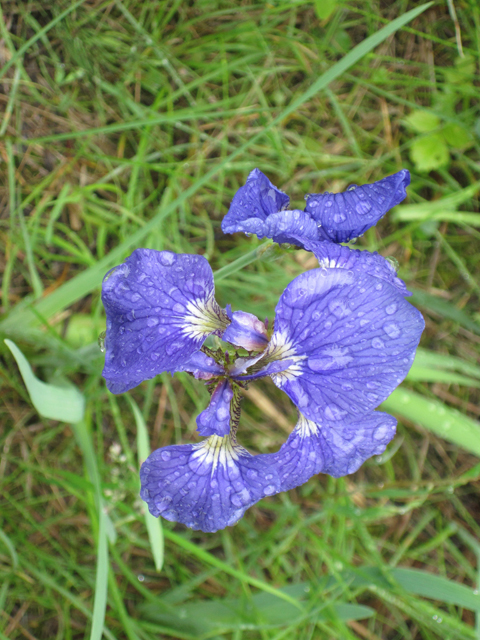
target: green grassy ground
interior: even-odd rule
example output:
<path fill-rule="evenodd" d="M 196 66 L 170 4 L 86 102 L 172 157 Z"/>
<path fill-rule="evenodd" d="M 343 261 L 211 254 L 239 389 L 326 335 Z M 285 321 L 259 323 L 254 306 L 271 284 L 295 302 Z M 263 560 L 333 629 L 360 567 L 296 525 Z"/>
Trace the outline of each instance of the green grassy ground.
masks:
<path fill-rule="evenodd" d="M 232 3 L 217 1 L 64 0 L 51 3 L 4 1 L 0 23 L 0 161 L 1 165 L 0 226 L 2 279 L 0 333 L 20 346 L 40 379 L 66 377 L 86 398 L 85 419 L 73 425 L 42 418 L 33 408 L 14 359 L 2 341 L 0 453 L 0 638 L 75 639 L 104 637 L 133 640 L 166 638 L 419 640 L 480 638 L 479 387 L 480 124 L 479 99 L 480 9 L 476 0 L 437 1 L 402 27 L 380 30 L 419 5 L 413 2 L 332 2 L 330 17 L 325 2 Z M 271 319 L 277 299 L 290 279 L 316 263 L 307 253 L 261 252 L 242 268 L 237 260 L 260 245 L 258 239 L 223 235 L 219 225 L 233 195 L 253 167 L 259 167 L 301 207 L 304 193 L 337 190 L 378 179 L 405 167 L 413 173 L 408 199 L 359 240 L 360 245 L 395 258 L 427 322 L 419 357 L 406 382 L 383 406 L 399 418 L 398 435 L 385 452 L 345 479 L 316 476 L 300 488 L 259 502 L 235 527 L 204 535 L 164 521 L 165 557 L 159 571 L 159 528 L 148 533 L 139 492 L 137 434 L 147 429 L 150 448 L 195 440 L 195 418 L 209 397 L 204 386 L 185 375 L 159 377 L 120 397 L 109 395 L 101 378 L 102 356 L 96 341 L 106 322 L 99 294 L 102 275 L 139 246 L 205 255 L 217 272 L 217 300 Z M 262 381 L 244 400 L 240 439 L 251 451 L 276 451 L 296 420 L 292 403 L 271 384 Z"/>

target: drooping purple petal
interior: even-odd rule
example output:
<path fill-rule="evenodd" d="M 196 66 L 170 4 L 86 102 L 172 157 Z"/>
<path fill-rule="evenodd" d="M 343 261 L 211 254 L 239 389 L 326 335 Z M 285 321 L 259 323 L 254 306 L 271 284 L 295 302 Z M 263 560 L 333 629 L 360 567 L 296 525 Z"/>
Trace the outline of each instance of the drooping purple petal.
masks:
<path fill-rule="evenodd" d="M 229 321 L 214 299 L 213 273 L 206 259 L 200 256 L 142 249 L 137 249 L 125 262 L 108 273 L 102 285 L 102 299 L 107 314 L 106 357 L 103 375 L 111 392 L 121 393 L 164 371 L 174 371 L 186 363 L 201 346 L 208 335 L 223 332 Z"/>
<path fill-rule="evenodd" d="M 227 233 L 243 232 L 257 234 L 262 232 L 264 222 L 269 215 L 285 209 L 289 202 L 289 197 L 284 193 L 275 187 L 259 169 L 254 169 L 248 176 L 246 184 L 238 190 L 233 199 L 228 212 L 222 222 L 222 232 Z"/>
<path fill-rule="evenodd" d="M 282 492 L 306 483 L 314 474 L 325 473 L 335 477 L 340 477 L 355 472 L 369 457 L 382 453 L 395 434 L 396 419 L 388 414 L 380 412 L 373 412 L 350 423 L 334 423 L 330 422 L 316 423 L 309 420 L 300 413 L 295 429 L 278 452 L 270 455 L 266 461 L 274 465 L 278 472 L 281 480 Z"/>
<path fill-rule="evenodd" d="M 255 315 L 241 311 L 232 312 L 229 304 L 226 308 L 228 317 L 231 322 L 223 334 L 222 339 L 236 346 L 241 347 L 249 351 L 256 351 L 263 350 L 267 344 L 268 340 L 265 324 L 258 319 Z"/>
<path fill-rule="evenodd" d="M 304 415 L 314 422 L 333 421 L 352 421 L 369 412 L 380 404 L 405 377 L 413 362 L 415 351 L 424 327 L 424 321 L 419 311 L 407 302 L 399 291 L 386 282 L 365 273 L 338 268 L 312 270 L 299 276 L 290 283 L 282 295 L 276 309 L 275 329 L 265 353 L 265 361 L 293 360 L 294 364 L 282 372 L 272 375 L 273 382 L 286 392 Z"/>
<path fill-rule="evenodd" d="M 401 202 L 406 196 L 406 188 L 410 182 L 410 173 L 405 169 L 374 183 L 361 186 L 352 185 L 345 192 L 334 194 L 329 193 L 319 194 L 310 194 L 306 196 L 307 205 L 305 209 L 320 226 L 320 239 L 329 240 L 335 242 L 347 242 L 351 239 L 360 236 L 368 229 L 376 224 L 381 217 L 390 209 Z"/>
<path fill-rule="evenodd" d="M 396 274 L 396 270 L 391 263 L 376 252 L 354 250 L 348 247 L 326 242 L 306 242 L 305 247 L 308 251 L 312 251 L 318 260 L 320 268 L 337 268 L 350 269 L 355 272 L 364 273 L 381 279 L 392 285 L 405 296 L 410 296 L 411 294 L 407 289 L 405 284 Z"/>
<path fill-rule="evenodd" d="M 147 504 L 152 515 L 183 523 L 189 527 L 207 532 L 213 532 L 236 523 L 243 515 L 247 509 L 263 497 L 275 494 L 280 490 L 280 482 L 274 466 L 264 461 L 262 456 L 253 456 L 230 437 L 212 436 L 198 444 L 175 445 L 155 450 L 143 464 L 140 471 L 142 489 L 140 495 Z"/>
<path fill-rule="evenodd" d="M 277 244 L 288 243 L 303 247 L 305 241 L 317 241 L 322 239 L 319 233 L 318 226 L 309 213 L 299 210 L 289 210 L 269 215 L 265 222 L 263 230 L 263 236 L 273 239 Z"/>
<path fill-rule="evenodd" d="M 234 394 L 229 381 L 225 379 L 218 383 L 212 395 L 208 406 L 196 419 L 198 433 L 202 436 L 212 436 L 210 435 L 227 436 L 230 432 L 230 425 L 231 417 L 230 404 L 233 398 Z"/>
<path fill-rule="evenodd" d="M 196 351 L 193 355 L 186 363 L 178 367 L 176 371 L 186 371 L 192 374 L 196 379 L 208 380 L 214 377 L 224 375 L 225 372 L 223 367 L 217 363 L 215 361 L 212 357 L 207 356 L 203 351 Z"/>

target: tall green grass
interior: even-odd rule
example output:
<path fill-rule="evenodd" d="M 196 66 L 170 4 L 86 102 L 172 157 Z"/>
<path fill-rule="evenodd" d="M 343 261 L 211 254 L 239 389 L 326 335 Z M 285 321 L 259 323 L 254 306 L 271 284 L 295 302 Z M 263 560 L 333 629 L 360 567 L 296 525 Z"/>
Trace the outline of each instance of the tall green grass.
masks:
<path fill-rule="evenodd" d="M 0 18 L 0 104 L 4 114 L 0 125 L 2 281 L 0 330 L 2 341 L 0 448 L 0 638 L 77 639 L 230 638 L 234 640 L 479 638 L 479 386 L 479 97 L 480 9 L 473 0 L 429 3 L 295 2 L 232 4 L 209 0 L 194 3 L 121 0 L 44 3 L 3 3 Z M 367 462 L 356 474 L 338 480 L 319 475 L 296 490 L 260 501 L 236 526 L 210 536 L 150 518 L 138 496 L 138 466 L 152 448 L 195 439 L 195 417 L 208 400 L 206 389 L 185 374 L 146 382 L 126 396 L 112 397 L 101 382 L 102 355 L 96 342 L 105 322 L 98 290 L 104 273 L 139 246 L 206 255 L 214 268 L 218 301 L 272 320 L 275 304 L 288 282 L 315 263 L 306 252 L 286 252 L 253 238 L 222 235 L 219 225 L 233 195 L 256 165 L 301 208 L 304 195 L 375 180 L 406 166 L 413 173 L 408 199 L 358 241 L 360 246 L 393 257 L 428 322 L 417 358 L 406 382 L 383 405 L 399 419 L 398 435 L 384 454 Z M 296 418 L 289 399 L 264 381 L 243 402 L 240 441 L 254 451 L 276 451 Z"/>

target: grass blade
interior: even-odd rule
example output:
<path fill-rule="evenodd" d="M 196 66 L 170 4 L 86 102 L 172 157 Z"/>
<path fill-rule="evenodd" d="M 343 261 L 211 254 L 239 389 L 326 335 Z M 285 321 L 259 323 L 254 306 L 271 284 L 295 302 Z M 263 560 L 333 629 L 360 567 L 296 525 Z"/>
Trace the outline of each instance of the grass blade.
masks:
<path fill-rule="evenodd" d="M 30 46 L 39 40 L 51 29 L 68 15 L 83 4 L 86 0 L 78 0 L 74 3 L 46 25 L 27 41 L 3 66 L 0 70 L 0 79 L 4 75 L 9 68 L 30 48 Z"/>
<path fill-rule="evenodd" d="M 391 571 L 393 576 L 405 590 L 411 593 L 450 604 L 457 605 L 473 611 L 480 611 L 480 594 L 475 592 L 463 584 L 459 584 L 441 576 L 434 575 L 423 571 L 405 568 L 398 568 Z"/>
<path fill-rule="evenodd" d="M 428 399 L 410 390 L 398 388 L 381 405 L 382 410 L 398 415 L 427 429 L 436 435 L 464 448 L 480 457 L 480 424 L 457 411 L 436 400 Z"/>
<path fill-rule="evenodd" d="M 161 571 L 164 560 L 164 540 L 162 524 L 160 519 L 151 515 L 144 504 L 144 510 L 145 520 L 151 548 L 156 570 Z M 130 404 L 135 419 L 137 431 L 137 447 L 139 467 L 146 459 L 150 453 L 149 439 L 146 425 L 143 417 L 136 403 L 128 394 L 127 398 Z"/>
<path fill-rule="evenodd" d="M 99 517 L 99 528 L 97 552 L 97 561 L 94 605 L 90 640 L 101 640 L 103 633 L 107 601 L 109 562 L 108 555 L 107 525 L 104 511 L 100 508 Z"/>

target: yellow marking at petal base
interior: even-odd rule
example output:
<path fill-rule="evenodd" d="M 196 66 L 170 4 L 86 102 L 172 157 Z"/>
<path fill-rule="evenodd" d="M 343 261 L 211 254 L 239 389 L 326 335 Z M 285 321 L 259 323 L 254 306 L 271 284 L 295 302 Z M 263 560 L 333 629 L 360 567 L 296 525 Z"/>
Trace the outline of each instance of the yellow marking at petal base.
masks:
<path fill-rule="evenodd" d="M 318 425 L 314 422 L 306 418 L 303 414 L 299 413 L 299 419 L 297 423 L 295 428 L 300 434 L 302 438 L 310 437 L 317 434 L 320 429 Z"/>
<path fill-rule="evenodd" d="M 212 295 L 208 300 L 198 299 L 194 301 L 189 301 L 186 308 L 187 313 L 179 317 L 174 324 L 180 324 L 185 335 L 194 339 L 203 338 L 218 330 L 224 330 L 228 326 L 229 321 L 224 320 L 222 311 Z"/>
<path fill-rule="evenodd" d="M 238 460 L 244 449 L 238 445 L 234 445 L 230 436 L 220 436 L 214 435 L 199 443 L 194 446 L 196 450 L 192 457 L 196 458 L 200 458 L 202 463 L 211 466 L 211 475 L 213 476 L 219 464 L 224 468 Z"/>
<path fill-rule="evenodd" d="M 286 360 L 293 360 L 294 362 L 284 371 L 277 373 L 271 375 L 272 380 L 277 384 L 296 378 L 303 372 L 303 368 L 300 362 L 306 359 L 307 355 L 296 355 L 296 351 L 294 347 L 292 339 L 285 333 L 278 332 L 273 334 L 266 351 L 265 361 L 268 362 Z"/>

